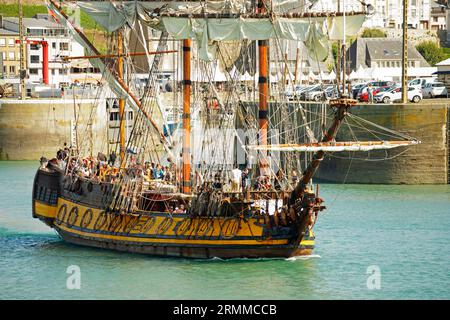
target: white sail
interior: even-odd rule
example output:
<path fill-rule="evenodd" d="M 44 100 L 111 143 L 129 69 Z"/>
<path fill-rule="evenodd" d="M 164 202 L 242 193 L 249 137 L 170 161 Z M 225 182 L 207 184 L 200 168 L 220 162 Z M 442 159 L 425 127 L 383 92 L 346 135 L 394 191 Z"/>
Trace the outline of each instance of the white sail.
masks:
<path fill-rule="evenodd" d="M 373 141 L 351 142 L 340 142 L 318 143 L 294 144 L 283 144 L 261 145 L 253 145 L 247 146 L 248 149 L 257 151 L 261 150 L 270 151 L 279 151 L 290 152 L 294 151 L 305 152 L 313 152 L 322 151 L 331 152 L 354 151 L 360 151 L 383 150 L 419 144 L 421 141 L 413 140 L 408 141 Z"/>
<path fill-rule="evenodd" d="M 298 16 L 294 14 L 280 16 L 275 13 L 269 17 L 253 17 L 245 13 L 244 7 L 239 5 L 239 1 L 208 1 L 206 7 L 200 2 L 145 2 L 133 1 L 116 3 L 112 2 L 88 2 L 78 1 L 78 6 L 108 31 L 112 32 L 126 25 L 132 26 L 137 19 L 155 29 L 167 31 L 173 39 L 195 39 L 199 44 L 199 55 L 201 59 L 208 61 L 214 60 L 216 48 L 214 41 L 247 40 L 261 40 L 277 38 L 304 42 L 311 56 L 323 61 L 327 58 L 329 51 L 329 45 L 328 40 L 339 40 L 356 35 L 366 18 L 364 14 L 346 16 L 344 36 L 344 20 L 342 16 Z M 213 14 L 222 14 L 225 13 L 234 13 L 229 16 L 225 15 L 215 18 Z M 212 14 L 206 18 L 201 16 L 205 14 Z M 234 8 L 231 4 L 235 4 Z"/>

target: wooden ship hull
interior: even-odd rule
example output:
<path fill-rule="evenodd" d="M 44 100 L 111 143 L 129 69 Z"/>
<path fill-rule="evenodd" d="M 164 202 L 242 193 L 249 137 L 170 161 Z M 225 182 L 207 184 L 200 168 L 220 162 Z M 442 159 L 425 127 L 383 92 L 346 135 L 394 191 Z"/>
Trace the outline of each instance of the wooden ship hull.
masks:
<path fill-rule="evenodd" d="M 160 256 L 167 256 L 191 258 L 284 258 L 311 254 L 314 247 L 314 234 L 306 225 L 307 215 L 296 224 L 284 227 L 281 221 L 269 223 L 264 216 L 255 217 L 249 216 L 197 216 L 184 213 L 172 213 L 160 211 L 145 211 L 114 213 L 107 210 L 108 185 L 85 182 L 79 183 L 77 192 L 65 190 L 63 180 L 63 173 L 49 169 L 39 169 L 36 174 L 33 190 L 33 217 L 41 220 L 56 230 L 64 241 L 79 245 Z M 299 232 L 299 228 L 304 230 L 307 232 Z"/>

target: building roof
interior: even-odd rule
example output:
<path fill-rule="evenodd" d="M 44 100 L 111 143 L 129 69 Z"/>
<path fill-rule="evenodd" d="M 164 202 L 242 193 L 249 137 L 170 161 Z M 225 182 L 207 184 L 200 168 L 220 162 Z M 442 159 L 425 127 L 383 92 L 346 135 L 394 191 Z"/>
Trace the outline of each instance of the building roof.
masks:
<path fill-rule="evenodd" d="M 449 58 L 447 59 L 446 59 L 438 63 L 436 63 L 436 66 L 450 66 L 450 58 Z"/>
<path fill-rule="evenodd" d="M 60 24 L 51 20 L 43 19 L 39 18 L 23 18 L 23 24 L 25 28 L 34 29 L 64 29 L 64 27 Z M 14 24 L 18 24 L 18 18 L 14 17 L 5 17 L 2 19 L 6 22 L 9 22 Z"/>
<path fill-rule="evenodd" d="M 352 44 L 348 50 L 348 58 L 351 62 L 351 68 L 356 69 L 360 64 L 364 67 L 369 67 L 368 61 L 373 60 L 389 60 L 389 61 L 402 59 L 402 39 L 380 38 L 357 38 Z M 419 61 L 421 67 L 429 67 L 429 65 L 414 46 L 408 46 L 408 56 L 409 60 Z"/>
<path fill-rule="evenodd" d="M 0 29 L 0 35 L 16 36 L 20 35 L 19 34 L 18 32 L 13 31 L 1 28 Z"/>
<path fill-rule="evenodd" d="M 438 3 L 440 2 L 435 1 L 431 1 L 430 6 L 432 9 L 435 8 L 445 8 L 448 6 Z"/>

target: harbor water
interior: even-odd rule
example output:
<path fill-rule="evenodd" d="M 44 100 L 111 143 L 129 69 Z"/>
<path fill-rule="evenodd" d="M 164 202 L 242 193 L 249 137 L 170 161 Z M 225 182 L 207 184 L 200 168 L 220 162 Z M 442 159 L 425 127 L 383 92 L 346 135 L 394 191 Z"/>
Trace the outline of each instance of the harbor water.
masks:
<path fill-rule="evenodd" d="M 316 249 L 313 256 L 294 259 L 277 259 L 193 260 L 155 257 L 75 246 L 63 242 L 53 230 L 31 217 L 31 189 L 38 162 L 0 162 L 0 289 L 0 299 L 450 299 L 450 185 L 416 186 L 323 184 L 320 189 L 327 208 L 320 216 L 316 228 Z M 78 266 L 80 271 L 80 289 L 68 289 L 67 283 L 69 266 Z"/>

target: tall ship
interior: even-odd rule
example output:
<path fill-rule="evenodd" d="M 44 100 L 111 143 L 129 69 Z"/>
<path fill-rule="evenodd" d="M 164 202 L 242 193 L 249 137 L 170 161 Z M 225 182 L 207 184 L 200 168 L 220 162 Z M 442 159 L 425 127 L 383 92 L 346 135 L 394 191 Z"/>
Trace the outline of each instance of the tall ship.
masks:
<path fill-rule="evenodd" d="M 49 1 L 47 5 L 55 19 L 66 27 L 79 43 L 85 47 L 85 58 L 100 71 L 117 98 L 120 123 L 116 148 L 94 156 L 88 148 L 89 140 L 80 128 L 77 139 L 59 150 L 55 159 L 42 158 L 33 183 L 33 215 L 54 229 L 67 242 L 80 245 L 154 255 L 193 258 L 284 258 L 311 254 L 314 247 L 314 227 L 325 203 L 312 179 L 325 154 L 404 148 L 419 143 L 412 138 L 381 127 L 351 115 L 351 109 L 357 102 L 349 98 L 345 80 L 333 84 L 335 93 L 330 99 L 325 95 L 315 103 L 303 103 L 298 95 L 288 98 L 288 93 L 297 90 L 299 69 L 296 63 L 294 72 L 286 61 L 286 42 L 294 42 L 308 56 L 318 62 L 325 61 L 331 52 L 331 42 L 346 43 L 346 38 L 356 36 L 370 12 L 368 5 L 361 5 L 361 12 L 309 13 L 314 3 L 284 0 L 130 1 Z M 107 52 L 99 52 L 70 14 L 80 9 L 104 29 L 108 40 Z M 162 60 L 169 55 L 177 66 L 170 94 L 162 91 L 161 80 Z M 148 76 L 144 87 L 137 87 L 133 77 L 138 58 L 146 60 Z M 129 107 L 135 113 L 130 131 L 125 129 L 125 115 Z M 353 141 L 339 140 L 340 129 L 355 133 Z M 148 47 L 149 33 L 159 36 L 156 50 Z M 166 97 L 171 96 L 169 109 Z"/>

